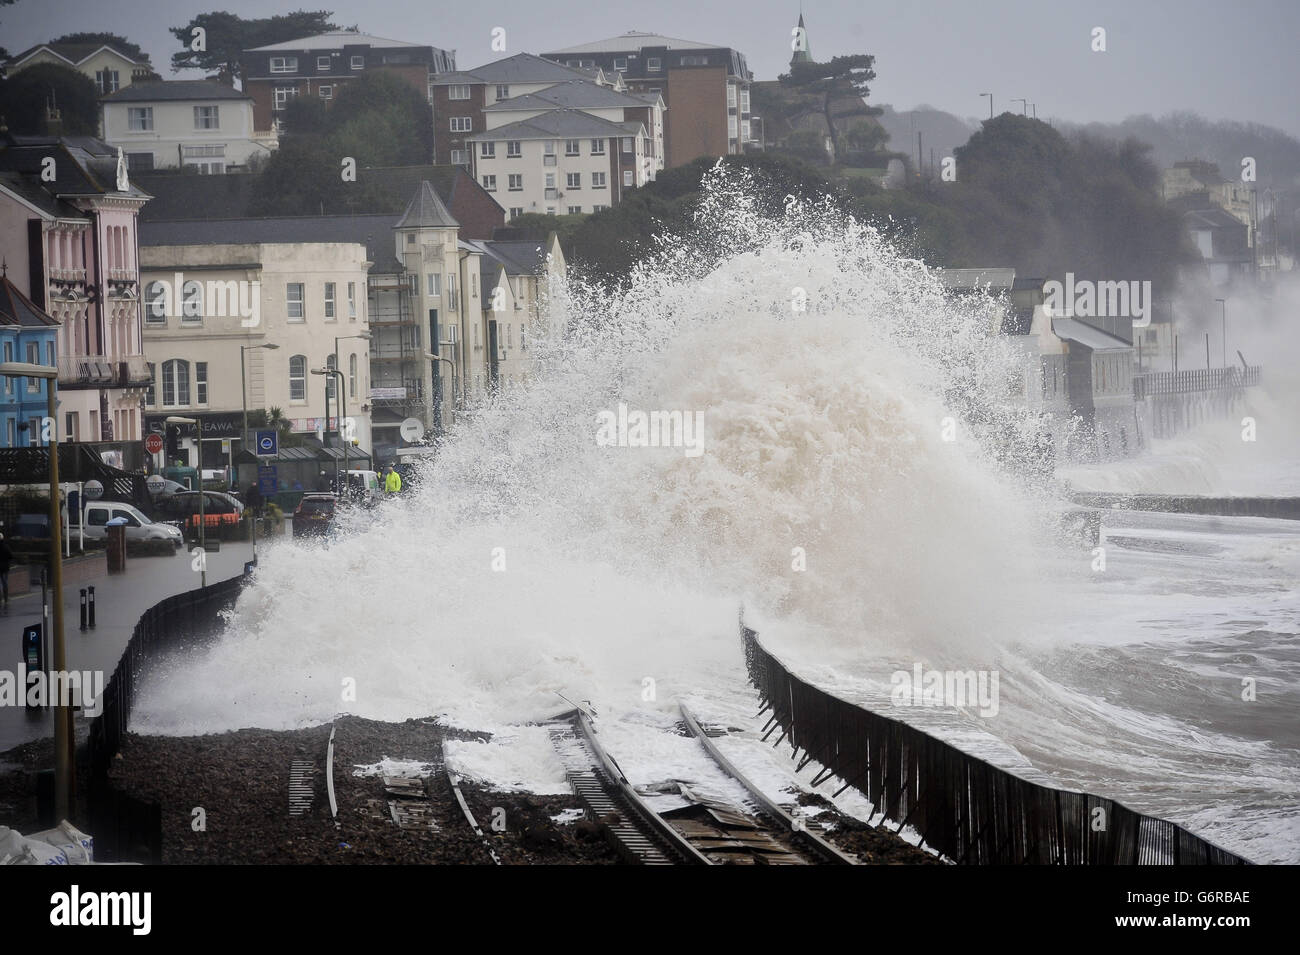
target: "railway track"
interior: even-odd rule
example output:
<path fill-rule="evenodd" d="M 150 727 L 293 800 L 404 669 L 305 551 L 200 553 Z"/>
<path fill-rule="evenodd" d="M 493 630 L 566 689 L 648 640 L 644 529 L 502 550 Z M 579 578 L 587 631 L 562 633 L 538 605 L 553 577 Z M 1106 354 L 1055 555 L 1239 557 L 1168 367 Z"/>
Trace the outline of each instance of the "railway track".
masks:
<path fill-rule="evenodd" d="M 682 705 L 682 717 L 689 734 L 700 742 L 703 755 L 717 772 L 733 780 L 747 794 L 744 803 L 726 802 L 700 793 L 695 785 L 677 781 L 673 789 L 686 803 L 660 814 L 648 804 L 601 744 L 589 714 L 580 708 L 556 718 L 548 727 L 575 794 L 618 853 L 629 863 L 652 865 L 693 864 L 748 864 L 771 865 L 856 864 L 856 860 L 827 843 L 800 818 L 792 817 L 753 784 L 723 756 L 693 714 Z"/>

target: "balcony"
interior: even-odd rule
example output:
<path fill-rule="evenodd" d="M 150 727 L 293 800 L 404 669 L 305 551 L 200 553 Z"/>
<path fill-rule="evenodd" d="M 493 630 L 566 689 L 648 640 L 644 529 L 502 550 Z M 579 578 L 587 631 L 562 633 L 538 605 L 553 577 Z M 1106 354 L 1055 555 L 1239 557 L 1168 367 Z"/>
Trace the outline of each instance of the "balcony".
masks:
<path fill-rule="evenodd" d="M 147 387 L 152 379 L 146 360 L 142 355 L 128 356 L 124 359 L 116 360 L 109 356 L 97 355 L 62 355 L 57 358 L 59 388 L 73 390 L 99 388 Z"/>

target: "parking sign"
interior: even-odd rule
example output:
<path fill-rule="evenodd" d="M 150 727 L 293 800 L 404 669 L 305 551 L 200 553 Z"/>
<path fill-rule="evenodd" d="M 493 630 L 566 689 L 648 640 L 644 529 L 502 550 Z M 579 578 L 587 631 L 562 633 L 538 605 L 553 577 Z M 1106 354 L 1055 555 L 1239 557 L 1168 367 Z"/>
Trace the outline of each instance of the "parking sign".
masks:
<path fill-rule="evenodd" d="M 256 432 L 256 454 L 260 456 L 275 456 L 278 451 L 278 438 L 276 430 L 260 430 Z"/>

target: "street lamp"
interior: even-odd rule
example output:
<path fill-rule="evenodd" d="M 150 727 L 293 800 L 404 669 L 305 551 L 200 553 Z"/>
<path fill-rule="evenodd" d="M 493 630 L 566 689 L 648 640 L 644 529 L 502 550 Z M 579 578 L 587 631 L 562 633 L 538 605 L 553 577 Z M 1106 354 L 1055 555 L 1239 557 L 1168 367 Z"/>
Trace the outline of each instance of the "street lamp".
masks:
<path fill-rule="evenodd" d="M 352 335 L 335 337 L 334 358 L 334 369 L 341 371 L 339 364 L 339 344 L 340 340 L 357 339 L 371 341 L 371 335 L 367 331 Z M 349 458 L 349 440 L 344 440 L 344 462 L 345 482 L 347 477 Z M 339 381 L 340 394 L 342 394 L 343 384 L 342 377 Z M 346 415 L 340 414 L 340 420 L 344 419 Z M 328 408 L 326 425 L 328 425 Z M 344 407 L 341 402 L 340 408 Z"/>
<path fill-rule="evenodd" d="M 1223 363 L 1223 367 L 1227 368 L 1226 355 L 1226 303 L 1224 299 L 1215 299 L 1221 306 L 1222 347 Z"/>
<path fill-rule="evenodd" d="M 993 117 L 993 97 L 991 92 L 987 92 L 978 94 L 982 97 L 989 97 L 990 121 Z"/>
<path fill-rule="evenodd" d="M 59 498 L 57 417 L 57 367 L 9 362 L 0 364 L 0 377 L 20 377 L 44 379 L 47 383 L 47 412 L 53 430 L 47 446 L 49 458 L 51 554 L 50 558 L 53 611 L 52 620 L 53 672 L 61 678 L 67 669 L 63 616 L 60 503 Z M 72 727 L 72 711 L 61 695 L 56 693 L 54 719 L 55 778 L 55 813 L 58 820 L 69 818 L 73 792 Z"/>
<path fill-rule="evenodd" d="M 198 465 L 199 525 L 199 546 L 202 553 L 200 561 L 201 587 L 206 587 L 205 507 L 205 491 L 203 486 L 202 435 L 199 419 L 179 416 L 170 416 L 165 419 L 166 424 L 185 425 L 191 425 L 195 427 L 198 455 Z"/>
<path fill-rule="evenodd" d="M 450 359 L 431 353 L 425 353 L 424 357 L 428 360 L 436 362 L 439 361 L 445 362 L 451 366 L 452 384 L 452 401 L 454 407 L 457 388 L 457 376 L 455 363 Z M 436 380 L 436 367 L 435 365 L 434 376 Z M 435 398 L 437 397 L 435 392 Z"/>
<path fill-rule="evenodd" d="M 343 373 L 336 368 L 311 369 L 311 374 L 325 376 L 334 375 L 338 381 L 338 387 L 340 407 L 340 417 L 345 416 L 345 398 L 343 392 Z M 335 475 L 334 480 L 335 491 L 339 494 L 338 469 L 338 461 L 336 457 L 334 464 Z M 345 462 L 347 459 L 347 452 L 345 443 Z M 326 424 L 328 426 L 328 412 Z M 326 396 L 328 401 L 328 391 Z"/>
<path fill-rule="evenodd" d="M 243 417 L 241 439 L 241 446 L 243 450 L 247 450 L 248 422 L 248 415 L 246 389 L 245 354 L 247 350 L 259 349 L 276 350 L 281 346 L 273 343 L 266 343 L 257 345 L 241 345 L 241 397 L 243 412 Z M 257 514 L 253 513 L 251 517 L 251 540 L 254 564 L 256 561 L 256 534 Z"/>

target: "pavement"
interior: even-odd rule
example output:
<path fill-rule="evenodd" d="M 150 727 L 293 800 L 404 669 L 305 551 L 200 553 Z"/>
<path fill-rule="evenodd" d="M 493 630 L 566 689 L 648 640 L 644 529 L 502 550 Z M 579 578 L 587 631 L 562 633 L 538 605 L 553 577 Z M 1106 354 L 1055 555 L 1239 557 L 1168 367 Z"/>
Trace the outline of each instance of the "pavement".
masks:
<path fill-rule="evenodd" d="M 145 611 L 169 596 L 200 587 L 200 574 L 192 568 L 192 558 L 184 548 L 171 557 L 128 557 L 126 571 L 64 586 L 64 629 L 68 670 L 102 670 L 104 684 L 111 677 L 137 623 Z M 0 609 L 0 670 L 15 674 L 20 660 L 23 627 L 42 621 L 42 595 L 38 586 L 32 593 L 12 597 L 7 607 Z M 0 704 L 0 753 L 53 733 L 52 712 Z M 207 554 L 207 582 L 212 583 L 239 575 L 253 554 L 250 542 L 222 541 L 219 551 Z M 94 585 L 96 600 L 96 629 L 80 632 L 80 587 Z M 89 718 L 77 716 L 78 729 Z"/>

